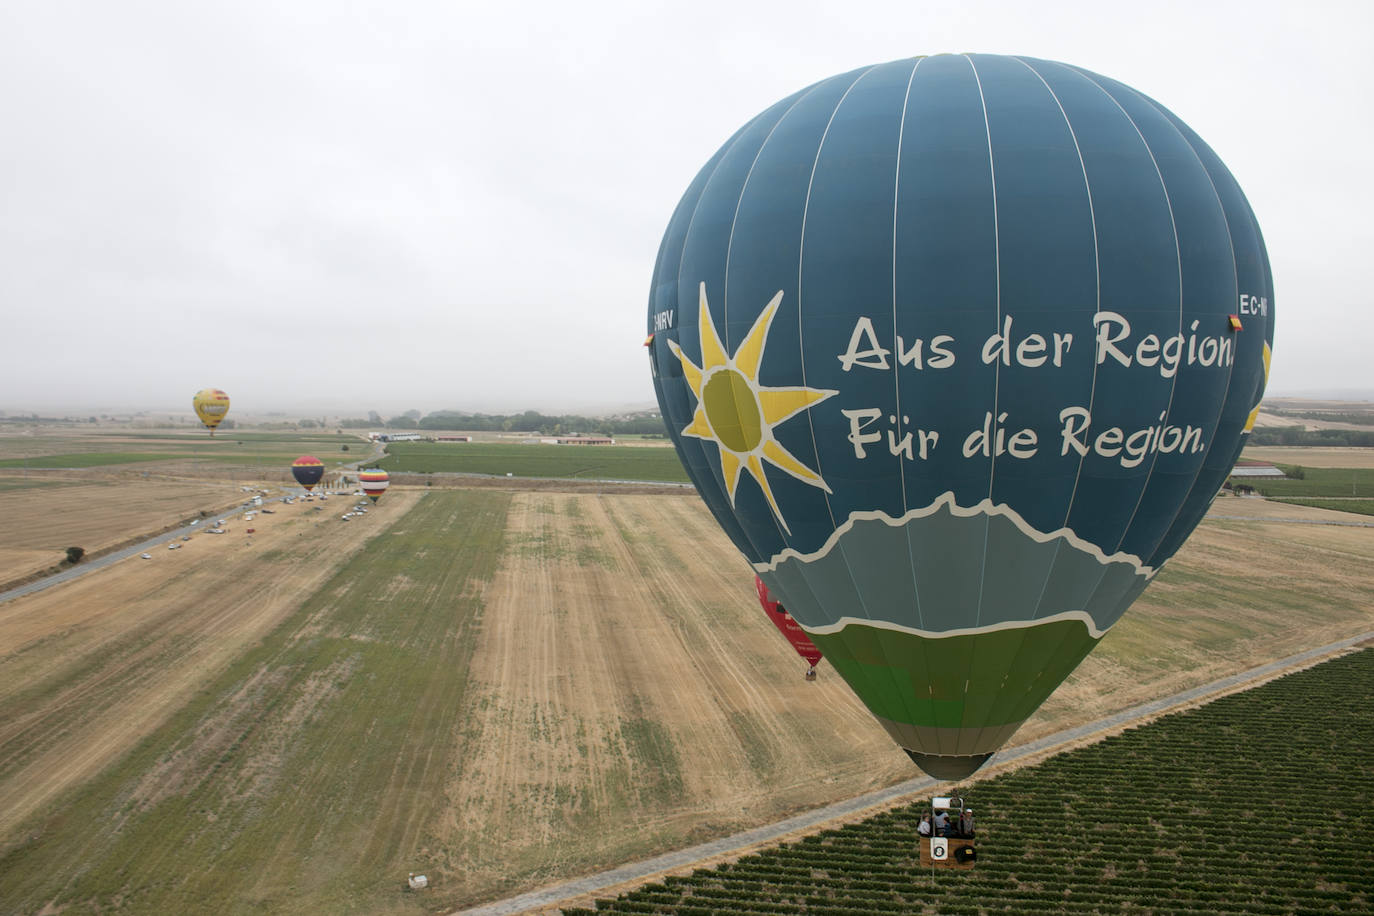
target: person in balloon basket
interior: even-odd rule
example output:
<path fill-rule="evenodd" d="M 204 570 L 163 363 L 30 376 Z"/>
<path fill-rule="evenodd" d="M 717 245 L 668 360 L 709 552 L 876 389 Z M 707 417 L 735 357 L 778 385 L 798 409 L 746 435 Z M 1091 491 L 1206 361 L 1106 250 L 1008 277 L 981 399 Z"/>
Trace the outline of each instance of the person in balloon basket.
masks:
<path fill-rule="evenodd" d="M 948 813 L 942 810 L 935 814 L 933 821 L 936 836 L 945 837 L 949 835 L 949 829 L 950 821 Z"/>
<path fill-rule="evenodd" d="M 917 828 L 920 837 L 925 838 L 929 838 L 932 833 L 930 814 L 923 814 Z"/>
<path fill-rule="evenodd" d="M 971 808 L 967 808 L 962 811 L 958 824 L 958 835 L 964 838 L 973 838 L 974 834 L 974 816 Z"/>

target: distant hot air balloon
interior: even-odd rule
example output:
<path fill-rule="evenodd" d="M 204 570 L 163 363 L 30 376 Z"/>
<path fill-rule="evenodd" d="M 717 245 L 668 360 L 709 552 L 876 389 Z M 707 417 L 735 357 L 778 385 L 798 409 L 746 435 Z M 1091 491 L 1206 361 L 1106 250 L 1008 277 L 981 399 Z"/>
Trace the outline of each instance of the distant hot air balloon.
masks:
<path fill-rule="evenodd" d="M 701 170 L 678 205 L 660 247 L 648 307 L 649 352 L 659 404 L 680 457 L 710 510 L 765 583 L 900 745 L 930 775 L 956 780 L 973 772 L 1008 739 L 1114 624 L 1203 516 L 1239 453 L 1264 389 L 1273 332 L 1275 294 L 1257 220 L 1236 182 L 1210 148 L 1172 113 L 1120 83 L 1079 68 L 1031 58 L 972 54 L 925 57 L 868 67 L 822 81 L 777 103 L 740 129 Z"/>
<path fill-rule="evenodd" d="M 383 469 L 367 469 L 359 472 L 359 481 L 364 492 L 375 504 L 389 486 L 389 474 Z"/>
<path fill-rule="evenodd" d="M 822 658 L 822 653 L 808 637 L 805 632 L 778 601 L 772 599 L 763 580 L 756 575 L 755 581 L 759 602 L 768 617 L 801 657 L 808 662 L 809 668 L 806 674 L 808 679 L 814 679 L 816 666 Z"/>
<path fill-rule="evenodd" d="M 291 468 L 294 479 L 309 493 L 321 480 L 325 469 L 323 464 L 317 457 L 307 455 L 300 457 L 293 462 Z"/>
<path fill-rule="evenodd" d="M 208 388 L 198 391 L 193 398 L 193 408 L 198 417 L 205 426 L 210 429 L 212 437 L 216 427 L 222 422 L 229 409 L 230 399 L 227 393 L 219 389 Z"/>

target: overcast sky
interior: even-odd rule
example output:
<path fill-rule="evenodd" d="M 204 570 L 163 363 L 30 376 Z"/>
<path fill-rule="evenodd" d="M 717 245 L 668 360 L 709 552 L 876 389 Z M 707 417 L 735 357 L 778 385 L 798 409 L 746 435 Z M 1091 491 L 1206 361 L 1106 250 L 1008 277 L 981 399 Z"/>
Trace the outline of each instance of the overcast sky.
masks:
<path fill-rule="evenodd" d="M 1361 270 L 1374 254 L 1370 160 L 1374 142 L 1374 4 L 1366 2 L 1052 2 L 798 2 L 245 2 L 0 0 L 0 410 L 184 407 L 199 387 L 227 389 L 237 409 L 335 411 L 594 409 L 654 402 L 641 344 L 652 263 L 673 207 L 698 169 L 738 126 L 781 97 L 836 72 L 916 54 L 969 51 L 1022 54 L 1073 63 L 1125 82 L 1172 109 L 1216 150 L 1248 195 L 1266 238 L 1277 289 L 1277 332 L 1270 394 L 1374 388 L 1374 324 Z"/>

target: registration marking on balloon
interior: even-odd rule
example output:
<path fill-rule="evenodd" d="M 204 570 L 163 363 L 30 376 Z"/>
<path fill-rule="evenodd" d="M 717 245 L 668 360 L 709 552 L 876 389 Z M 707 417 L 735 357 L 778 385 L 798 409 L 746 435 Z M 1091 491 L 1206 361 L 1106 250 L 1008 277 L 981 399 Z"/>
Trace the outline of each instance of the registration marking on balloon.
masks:
<path fill-rule="evenodd" d="M 789 530 L 763 470 L 765 461 L 801 481 L 831 493 L 821 475 L 804 464 L 774 438 L 773 428 L 810 406 L 839 393 L 834 390 L 815 389 L 802 386 L 778 388 L 760 386 L 758 379 L 768 332 L 783 295 L 780 290 L 766 306 L 732 356 L 726 352 L 709 312 L 705 282 L 699 285 L 699 325 L 703 364 L 697 367 L 674 340 L 668 343 L 682 366 L 685 378 L 698 404 L 691 421 L 681 434 L 714 442 L 718 447 L 726 492 L 733 506 L 742 469 L 757 482 L 783 529 Z"/>

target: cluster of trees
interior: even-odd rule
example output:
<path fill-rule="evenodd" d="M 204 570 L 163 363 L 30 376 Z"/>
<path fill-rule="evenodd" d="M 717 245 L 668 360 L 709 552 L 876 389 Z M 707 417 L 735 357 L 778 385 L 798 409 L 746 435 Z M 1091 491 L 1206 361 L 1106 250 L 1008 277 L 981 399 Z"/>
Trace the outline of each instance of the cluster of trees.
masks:
<path fill-rule="evenodd" d="M 1374 447 L 1374 431 L 1333 429 L 1305 430 L 1302 426 L 1282 427 L 1262 427 L 1256 426 L 1250 436 L 1250 445 L 1350 447 Z"/>
<path fill-rule="evenodd" d="M 339 421 L 339 428 L 372 428 L 430 430 L 451 430 L 537 433 L 543 435 L 569 435 L 575 433 L 613 436 L 630 434 L 647 435 L 664 435 L 663 421 L 656 412 L 611 418 L 571 415 L 545 415 L 533 410 L 513 415 L 472 413 L 446 410 L 423 415 L 417 410 L 411 410 L 386 420 L 373 410 L 367 418 L 346 418 Z"/>

